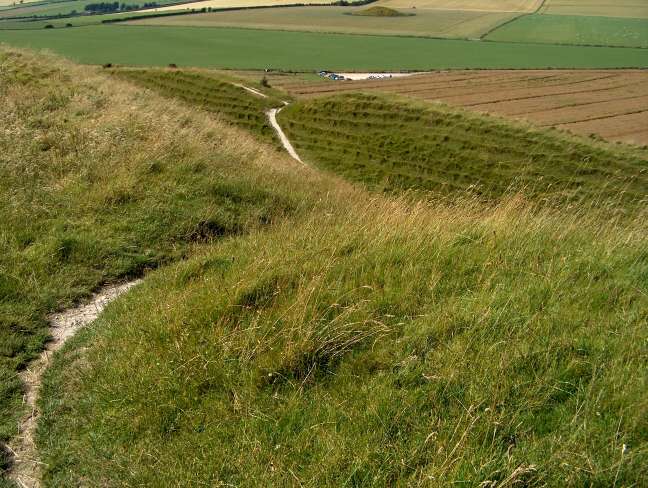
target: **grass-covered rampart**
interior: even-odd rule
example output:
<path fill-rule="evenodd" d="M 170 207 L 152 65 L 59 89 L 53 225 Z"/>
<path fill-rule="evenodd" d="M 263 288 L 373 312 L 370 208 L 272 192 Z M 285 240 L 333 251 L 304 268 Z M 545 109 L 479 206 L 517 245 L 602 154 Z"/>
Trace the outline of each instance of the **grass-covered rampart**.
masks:
<path fill-rule="evenodd" d="M 351 93 L 297 102 L 281 111 L 279 120 L 301 156 L 311 163 L 378 190 L 420 189 L 443 195 L 449 195 L 469 191 L 490 199 L 497 199 L 508 193 L 520 190 L 530 197 L 555 203 L 575 202 L 609 206 L 613 208 L 646 207 L 648 192 L 648 154 L 639 152 L 633 154 L 612 145 L 595 146 L 581 138 L 568 137 L 557 132 L 535 130 L 518 124 L 449 109 L 442 106 L 384 95 Z"/>
<path fill-rule="evenodd" d="M 243 233 L 254 226 L 267 224 L 299 210 L 312 192 L 285 174 L 278 178 L 267 168 L 259 170 L 260 161 L 272 161 L 275 151 L 254 141 L 250 135 L 201 114 L 191 114 L 172 100 L 157 98 L 151 91 L 144 96 L 130 85 L 53 58 L 36 57 L 25 52 L 2 50 L 0 57 L 0 227 L 0 439 L 6 439 L 15 429 L 16 416 L 21 410 L 21 386 L 15 374 L 41 349 L 47 337 L 46 314 L 73 303 L 104 282 L 135 276 L 148 269 L 186 257 L 194 247 L 224 236 Z"/>
<path fill-rule="evenodd" d="M 238 486 L 446 486 L 452 483 L 492 486 L 638 486 L 646 481 L 646 373 L 643 348 L 646 340 L 648 256 L 642 222 L 615 224 L 575 212 L 533 211 L 525 202 L 512 199 L 490 209 L 470 201 L 455 205 L 411 204 L 358 194 L 337 201 L 326 199 L 308 218 L 216 244 L 186 262 L 155 273 L 69 347 L 47 379 L 44 421 L 39 436 L 51 486 L 73 485 L 86 478 L 103 485 L 232 484 Z"/>
<path fill-rule="evenodd" d="M 46 486 L 219 486 L 445 486 L 452 484 L 495 486 L 640 486 L 648 482 L 647 372 L 645 358 L 648 315 L 648 236 L 645 230 L 645 209 L 619 197 L 615 217 L 592 201 L 548 206 L 533 194 L 498 192 L 487 203 L 459 188 L 443 198 L 373 194 L 331 176 L 306 169 L 202 111 L 86 68 L 24 53 L 3 51 L 0 137 L 2 261 L 2 344 L 17 344 L 2 360 L 7 378 L 42 346 L 46 312 L 87 294 L 95 285 L 156 267 L 139 286 L 109 306 L 102 317 L 72 340 L 54 359 L 42 391 L 38 441 Z M 16 418 L 20 386 L 4 391 L 3 419 Z"/>
<path fill-rule="evenodd" d="M 274 131 L 270 125 L 265 114 L 268 109 L 282 106 L 281 100 L 273 96 L 273 92 L 260 86 L 254 89 L 268 91 L 267 99 L 260 96 L 253 96 L 242 87 L 222 78 L 211 76 L 203 72 L 172 69 L 163 70 L 151 69 L 119 69 L 113 71 L 114 75 L 133 81 L 142 86 L 152 89 L 165 96 L 177 99 L 205 110 L 216 113 L 226 121 L 249 131 L 258 136 L 265 141 L 281 147 Z"/>

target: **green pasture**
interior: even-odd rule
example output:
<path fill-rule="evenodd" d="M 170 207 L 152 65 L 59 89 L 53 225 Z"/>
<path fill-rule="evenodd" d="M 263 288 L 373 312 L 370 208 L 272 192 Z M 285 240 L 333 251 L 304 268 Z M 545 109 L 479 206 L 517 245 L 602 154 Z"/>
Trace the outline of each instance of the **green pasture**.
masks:
<path fill-rule="evenodd" d="M 532 15 L 521 17 L 495 30 L 485 38 L 493 41 L 536 42 L 554 44 L 602 45 L 609 46 L 640 47 L 644 48 L 648 47 L 648 19 L 639 19 L 591 16 L 545 15 Z"/>
<path fill-rule="evenodd" d="M 81 15 L 75 16 L 42 20 L 37 18 L 35 19 L 12 19 L 8 18 L 4 19 L 0 17 L 0 30 L 8 29 L 13 30 L 21 29 L 22 30 L 37 30 L 44 29 L 46 25 L 51 25 L 55 28 L 68 27 L 75 27 L 101 24 L 103 20 L 116 19 L 124 16 L 116 12 L 115 14 L 92 15 Z M 128 14 L 131 17 L 138 15 L 135 11 Z"/>
<path fill-rule="evenodd" d="M 353 70 L 423 70 L 453 68 L 597 68 L 648 67 L 648 50 L 628 48 L 589 47 L 485 42 L 380 36 L 366 36 L 253 30 L 249 29 L 101 25 L 66 29 L 53 29 L 34 31 L 0 31 L 0 41 L 17 46 L 52 50 L 83 63 L 97 64 L 114 63 L 133 65 L 167 65 L 171 63 L 187 66 L 248 69 L 265 68 L 308 71 L 320 69 Z"/>
<path fill-rule="evenodd" d="M 648 2 L 640 0 L 546 0 L 540 9 L 540 13 L 548 14 L 569 15 L 600 16 L 627 17 L 632 18 L 648 18 Z"/>

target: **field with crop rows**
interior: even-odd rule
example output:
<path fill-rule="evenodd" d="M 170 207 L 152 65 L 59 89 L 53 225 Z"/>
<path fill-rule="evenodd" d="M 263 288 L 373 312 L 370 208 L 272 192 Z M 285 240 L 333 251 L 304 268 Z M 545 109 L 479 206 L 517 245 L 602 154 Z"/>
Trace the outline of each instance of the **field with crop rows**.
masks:
<path fill-rule="evenodd" d="M 546 0 L 539 11 L 540 13 L 566 15 L 585 15 L 598 16 L 617 17 L 648 18 L 648 2 L 640 0 Z"/>
<path fill-rule="evenodd" d="M 297 96 L 306 97 L 321 96 L 344 91 L 380 91 L 397 93 L 430 101 L 439 101 L 473 110 L 527 120 L 543 127 L 557 127 L 588 136 L 593 134 L 612 141 L 621 141 L 642 145 L 648 144 L 648 73 L 634 70 L 610 71 L 565 71 L 538 70 L 534 71 L 484 71 L 440 72 L 389 80 L 342 82 L 311 82 L 295 81 L 289 77 L 273 77 L 270 82 Z"/>
<path fill-rule="evenodd" d="M 634 201 L 641 200 L 648 177 L 645 173 L 647 159 L 613 156 L 607 150 L 595 150 L 590 146 L 561 138 L 554 134 L 533 131 L 478 116 L 470 117 L 425 104 L 397 100 L 390 96 L 350 93 L 298 102 L 280 112 L 279 119 L 297 150 L 308 161 L 351 179 L 384 190 L 415 188 L 444 193 L 460 192 L 472 190 L 494 199 L 513 189 L 524 189 L 526 194 L 551 201 L 611 199 L 617 194 Z"/>
<path fill-rule="evenodd" d="M 244 88 L 199 72 L 172 70 L 138 69 L 122 69 L 112 71 L 115 75 L 156 91 L 164 95 L 170 96 L 199 107 L 204 110 L 217 113 L 228 122 L 252 132 L 261 137 L 264 141 L 272 143 L 280 147 L 274 131 L 269 125 L 264 112 L 270 108 L 280 106 L 281 102 L 273 97 L 264 98 L 251 95 Z"/>
<path fill-rule="evenodd" d="M 297 8 L 245 10 L 144 19 L 130 22 L 134 24 L 172 26 L 231 27 L 244 27 L 254 29 L 287 30 L 317 32 L 328 32 L 387 35 L 406 35 L 457 38 L 475 38 L 481 36 L 498 25 L 513 19 L 518 14 L 503 12 L 485 12 L 473 11 L 408 9 L 402 11 L 416 15 L 393 17 L 380 17 L 349 15 L 365 7 L 295 7 Z"/>

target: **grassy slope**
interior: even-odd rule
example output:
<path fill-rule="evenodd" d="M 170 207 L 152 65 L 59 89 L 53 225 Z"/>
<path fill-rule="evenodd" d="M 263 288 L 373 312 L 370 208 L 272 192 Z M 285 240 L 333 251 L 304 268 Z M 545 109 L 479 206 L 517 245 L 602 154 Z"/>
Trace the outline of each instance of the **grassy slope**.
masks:
<path fill-rule="evenodd" d="M 576 213 L 533 213 L 514 201 L 486 211 L 465 203 L 448 209 L 438 204 L 413 206 L 359 195 L 325 201 L 310 218 L 218 244 L 183 264 L 156 273 L 67 348 L 46 380 L 45 418 L 38 432 L 50 486 L 73 485 L 84 479 L 100 485 L 230 485 L 245 486 L 445 486 L 452 482 L 493 486 L 587 486 L 638 486 L 648 481 L 645 350 L 648 279 L 647 240 L 640 221 L 620 226 Z"/>
<path fill-rule="evenodd" d="M 189 118 L 171 101 L 153 103 L 126 85 L 108 81 L 103 77 L 51 59 L 35 62 L 30 55 L 0 51 L 0 185 L 0 390 L 0 440 L 13 433 L 21 399 L 20 385 L 14 373 L 40 350 L 47 335 L 45 313 L 69 305 L 103 282 L 140 274 L 142 270 L 182 258 L 196 245 L 219 236 L 242 232 L 292 212 L 307 200 L 287 177 L 274 181 L 270 171 L 261 172 L 250 163 L 259 159 L 271 160 L 272 155 L 259 153 L 260 148 L 250 137 L 213 120 L 197 117 Z M 267 182 L 260 186 L 259 177 Z"/>
<path fill-rule="evenodd" d="M 268 109 L 282 106 L 282 101 L 268 92 L 267 98 L 252 95 L 242 87 L 234 85 L 226 79 L 214 77 L 204 73 L 193 71 L 142 69 L 120 69 L 112 71 L 116 75 L 134 82 L 164 95 L 177 98 L 187 103 L 198 106 L 204 110 L 218 113 L 226 121 L 249 131 L 256 135 L 264 141 L 273 144 L 278 148 L 282 147 L 265 114 Z M 255 86 L 258 91 L 270 91 L 260 86 Z"/>
<path fill-rule="evenodd" d="M 441 107 L 387 96 L 353 93 L 299 102 L 281 111 L 279 120 L 301 156 L 312 163 L 374 188 L 386 190 L 416 188 L 444 194 L 470 190 L 491 198 L 498 198 L 512 189 L 521 188 L 535 197 L 555 201 L 594 201 L 619 200 L 626 206 L 645 206 L 648 193 L 648 155 L 635 157 L 619 154 L 611 145 L 604 149 L 595 149 L 587 143 L 565 138 L 556 133 L 527 130 L 521 126 L 491 118 L 457 113 Z"/>
<path fill-rule="evenodd" d="M 538 42 L 552 44 L 558 43 L 569 44 L 637 47 L 648 48 L 648 19 L 637 19 L 591 16 L 541 15 L 532 15 L 522 17 L 497 29 L 485 38 L 493 41 Z"/>
<path fill-rule="evenodd" d="M 543 45 L 393 37 L 387 36 L 363 36 L 218 28 L 129 26 L 110 25 L 35 31 L 0 31 L 0 41 L 20 46 L 50 49 L 85 63 L 112 63 L 166 66 L 170 63 L 207 67 L 258 69 L 275 68 L 298 70 L 332 69 L 379 70 L 454 68 L 597 67 L 648 67 L 648 50 L 642 49 Z"/>
<path fill-rule="evenodd" d="M 270 157 L 257 166 L 244 163 L 255 156 L 255 144 L 194 112 L 94 75 L 88 69 L 76 69 L 68 76 L 49 76 L 43 88 L 32 78 L 28 99 L 18 79 L 8 83 L 28 108 L 55 86 L 74 87 L 81 107 L 86 96 L 103 108 L 99 121 L 78 115 L 74 122 L 80 132 L 100 133 L 138 121 L 140 130 L 123 134 L 135 138 L 113 161 L 113 165 L 144 143 L 156 160 L 174 148 L 160 174 L 169 189 L 176 188 L 183 168 L 200 169 L 198 179 L 185 181 L 183 206 L 205 178 L 217 189 L 236 176 L 246 190 L 268 195 L 266 211 L 285 215 L 300 200 L 302 210 L 264 229 L 257 226 L 256 210 L 248 220 L 257 230 L 195 247 L 188 260 L 150 274 L 142 286 L 110 306 L 105 315 L 58 354 L 44 386 L 44 416 L 38 434 L 49 486 L 99 485 L 104 486 L 232 483 L 243 486 L 440 485 L 458 481 L 487 486 L 538 485 L 642 485 L 648 481 L 645 341 L 648 304 L 648 250 L 643 214 L 611 220 L 576 207 L 549 211 L 508 196 L 491 208 L 456 195 L 454 204 L 414 203 L 376 196 Z M 112 172 L 101 187 L 105 193 L 120 190 L 125 183 Z M 248 209 L 238 185 L 231 185 L 231 208 Z M 78 105 L 63 105 L 51 118 L 63 120 L 78 112 Z M 8 127 L 27 127 L 31 111 L 22 109 Z M 67 177 L 73 188 L 88 175 L 72 167 Z M 122 170 L 135 177 L 140 166 L 134 161 Z M 33 60 L 22 74 L 44 68 Z M 155 199 L 139 202 L 141 207 L 160 205 Z M 88 219 L 103 214 L 90 205 Z M 140 185 L 128 187 L 135 196 L 142 194 Z M 288 202 L 277 197 L 292 191 Z M 241 154 L 241 139 L 249 144 Z"/>

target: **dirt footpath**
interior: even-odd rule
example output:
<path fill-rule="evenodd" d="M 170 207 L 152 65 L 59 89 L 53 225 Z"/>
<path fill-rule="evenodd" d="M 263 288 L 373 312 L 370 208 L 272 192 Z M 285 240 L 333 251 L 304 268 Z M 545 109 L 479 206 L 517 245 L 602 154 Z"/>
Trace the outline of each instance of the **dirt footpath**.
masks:
<path fill-rule="evenodd" d="M 40 479 L 40 464 L 34 438 L 37 422 L 40 414 L 37 408 L 37 400 L 43 374 L 49 365 L 52 354 L 63 346 L 79 329 L 95 320 L 108 303 L 140 282 L 136 281 L 105 287 L 93 296 L 89 302 L 54 315 L 50 317 L 50 331 L 52 339 L 41 354 L 27 369 L 20 373 L 20 377 L 25 386 L 24 402 L 29 410 L 28 414 L 21 420 L 18 435 L 6 446 L 13 458 L 8 477 L 21 487 L 26 488 L 36 488 L 41 486 Z"/>

